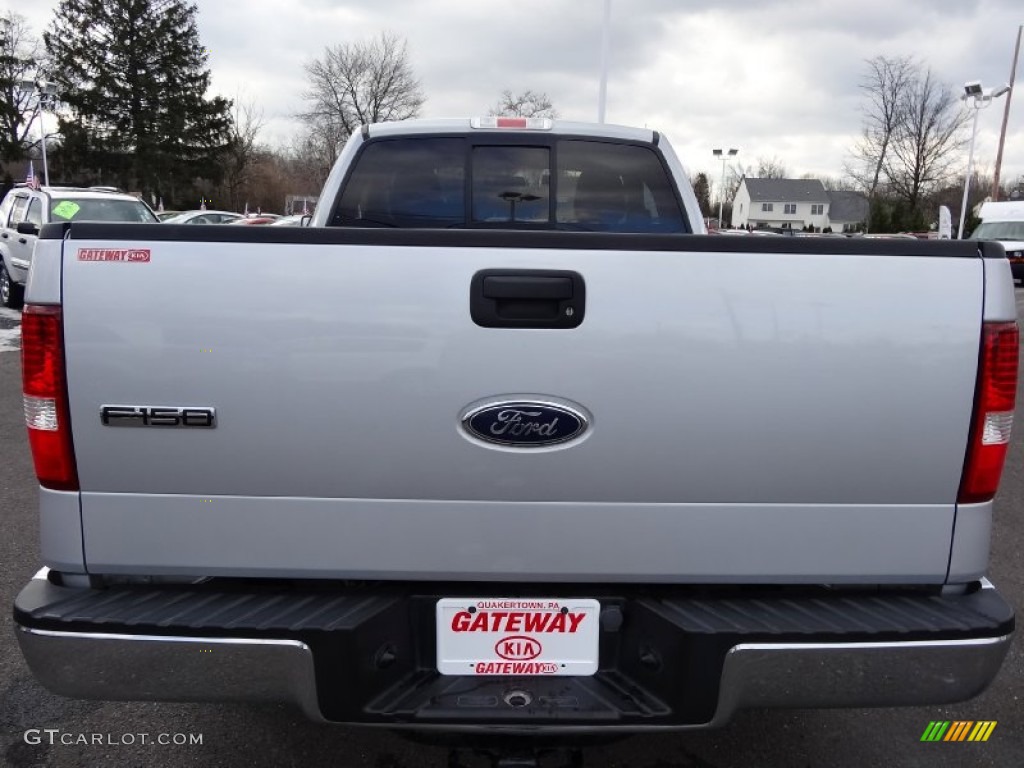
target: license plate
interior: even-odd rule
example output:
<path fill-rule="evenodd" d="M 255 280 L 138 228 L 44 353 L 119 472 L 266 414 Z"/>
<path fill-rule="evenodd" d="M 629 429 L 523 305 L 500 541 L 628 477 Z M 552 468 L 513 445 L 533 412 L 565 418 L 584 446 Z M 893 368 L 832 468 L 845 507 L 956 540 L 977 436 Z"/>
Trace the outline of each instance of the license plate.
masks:
<path fill-rule="evenodd" d="M 589 676 L 596 673 L 598 665 L 599 623 L 600 604 L 595 599 L 547 599 L 443 598 L 436 605 L 437 633 L 437 669 L 443 675 Z"/>

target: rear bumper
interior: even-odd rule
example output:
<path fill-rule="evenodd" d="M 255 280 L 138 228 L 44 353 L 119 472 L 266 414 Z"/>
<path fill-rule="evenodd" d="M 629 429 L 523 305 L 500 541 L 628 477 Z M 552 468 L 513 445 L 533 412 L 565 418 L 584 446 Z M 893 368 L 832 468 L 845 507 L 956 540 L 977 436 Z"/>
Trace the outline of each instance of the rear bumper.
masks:
<path fill-rule="evenodd" d="M 713 727 L 726 723 L 735 711 L 747 707 L 845 707 L 944 704 L 976 696 L 993 680 L 1008 649 L 1014 621 L 1011 608 L 986 581 L 970 594 L 952 597 L 883 593 L 738 596 L 734 590 L 720 597 L 691 594 L 602 594 L 601 668 L 594 677 L 527 678 L 439 676 L 433 668 L 433 606 L 438 594 L 423 594 L 423 587 L 304 589 L 229 584 L 198 587 L 70 589 L 51 584 L 44 569 L 20 594 L 14 607 L 18 638 L 33 674 L 51 691 L 71 697 L 110 700 L 197 701 L 222 700 L 293 702 L 314 720 L 461 731 L 486 729 L 563 732 Z M 505 702 L 507 692 L 527 691 L 533 703 L 517 708 Z M 476 584 L 474 596 L 505 594 Z M 445 585 L 445 596 L 466 585 Z"/>

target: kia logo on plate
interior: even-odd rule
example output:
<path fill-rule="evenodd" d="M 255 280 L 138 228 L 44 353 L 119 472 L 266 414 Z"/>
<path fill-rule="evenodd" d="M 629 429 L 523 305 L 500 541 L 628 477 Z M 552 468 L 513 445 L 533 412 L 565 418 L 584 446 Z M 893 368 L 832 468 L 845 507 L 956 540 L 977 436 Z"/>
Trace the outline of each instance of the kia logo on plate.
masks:
<path fill-rule="evenodd" d="M 495 652 L 501 659 L 516 661 L 522 661 L 535 659 L 542 653 L 542 647 L 540 642 L 532 638 L 524 636 L 511 636 L 499 640 L 495 646 Z"/>
<path fill-rule="evenodd" d="M 580 412 L 569 407 L 553 403 L 534 401 L 506 401 L 489 404 L 472 410 L 463 417 L 463 426 L 469 434 L 481 440 L 501 445 L 525 448 L 546 446 L 571 440 L 583 434 L 588 426 L 587 418 Z"/>

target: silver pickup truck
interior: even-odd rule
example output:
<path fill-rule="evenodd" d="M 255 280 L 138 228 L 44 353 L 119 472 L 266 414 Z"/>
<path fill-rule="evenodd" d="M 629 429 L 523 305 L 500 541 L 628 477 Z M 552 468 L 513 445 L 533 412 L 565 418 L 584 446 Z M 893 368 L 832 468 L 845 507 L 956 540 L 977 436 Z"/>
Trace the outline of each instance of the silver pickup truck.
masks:
<path fill-rule="evenodd" d="M 310 228 L 233 228 L 75 223 L 44 227 L 32 262 L 23 325 L 25 414 L 39 482 L 42 568 L 15 600 L 14 613 L 22 652 L 42 684 L 61 695 L 112 700 L 268 700 L 293 702 L 316 720 L 459 732 L 601 733 L 720 726 L 739 708 L 939 704 L 974 697 L 997 675 L 1014 627 L 1013 610 L 986 579 L 993 507 L 1013 419 L 1019 344 L 1010 266 L 997 243 L 824 238 L 725 238 L 706 235 L 685 171 L 664 137 L 650 130 L 536 120 L 492 119 L 374 124 L 351 137 L 327 183 Z"/>

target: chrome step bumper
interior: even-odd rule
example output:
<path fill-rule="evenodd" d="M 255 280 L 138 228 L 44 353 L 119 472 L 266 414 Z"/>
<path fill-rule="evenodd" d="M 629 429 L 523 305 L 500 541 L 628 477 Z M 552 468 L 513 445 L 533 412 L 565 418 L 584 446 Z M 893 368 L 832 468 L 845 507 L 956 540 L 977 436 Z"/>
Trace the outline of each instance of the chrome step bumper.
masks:
<path fill-rule="evenodd" d="M 699 644 L 722 639 L 713 617 L 736 625 L 739 614 L 729 613 L 739 601 L 623 598 L 623 630 L 602 635 L 602 664 L 597 676 L 582 678 L 515 678 L 514 687 L 532 692 L 534 701 L 550 700 L 556 687 L 563 701 L 570 697 L 579 705 L 557 711 L 513 710 L 501 694 L 514 684 L 511 678 L 442 677 L 414 660 L 429 657 L 420 643 L 435 630 L 418 622 L 417 599 L 429 608 L 435 597 L 363 594 L 346 606 L 347 595 L 294 594 L 287 597 L 231 593 L 232 600 L 217 604 L 223 594 L 176 591 L 165 599 L 154 589 L 139 590 L 122 606 L 114 590 L 69 589 L 51 584 L 44 568 L 20 594 L 15 609 L 18 640 L 30 668 L 43 685 L 57 694 L 84 699 L 166 701 L 273 701 L 294 704 L 313 720 L 463 731 L 493 728 L 566 733 L 702 728 L 724 725 L 737 710 L 749 707 L 856 707 L 942 704 L 965 700 L 982 692 L 995 677 L 1011 644 L 1013 613 L 988 582 L 982 584 L 969 608 L 943 616 L 934 602 L 922 604 L 932 630 L 948 636 L 922 639 L 929 627 L 909 628 L 878 630 L 884 641 L 821 641 L 813 620 L 788 629 L 779 624 L 781 602 L 762 617 L 748 616 L 716 654 Z M 779 633 L 806 635 L 800 641 L 757 641 L 756 625 L 768 617 Z M 635 663 L 631 634 L 636 630 L 658 657 L 658 667 Z M 825 622 L 842 623 L 835 605 L 816 598 L 805 602 L 785 600 L 803 611 L 820 604 Z M 883 625 L 904 612 L 909 621 L 917 609 L 888 614 L 883 595 L 865 601 Z M 630 691 L 631 702 L 609 707 L 610 691 Z M 702 685 L 679 670 L 707 666 Z M 384 663 L 378 649 L 390 646 L 397 663 Z M 704 699 L 706 706 L 688 711 L 686 701 Z M 707 664 L 692 664 L 694 654 L 707 654 Z M 475 704 L 460 707 L 471 690 Z M 279 608 L 273 615 L 267 612 L 275 599 Z M 201 604 L 222 606 L 204 613 Z M 735 632 L 752 640 L 735 642 Z M 365 681 L 380 676 L 380 685 Z"/>

